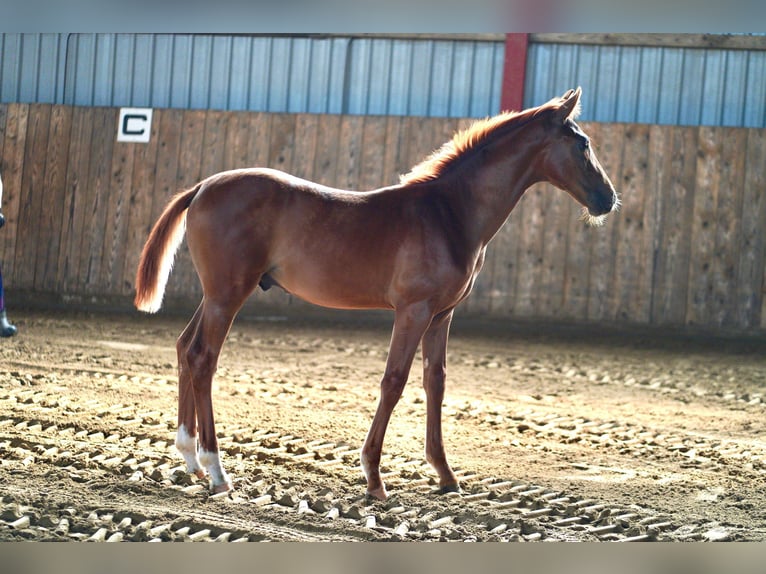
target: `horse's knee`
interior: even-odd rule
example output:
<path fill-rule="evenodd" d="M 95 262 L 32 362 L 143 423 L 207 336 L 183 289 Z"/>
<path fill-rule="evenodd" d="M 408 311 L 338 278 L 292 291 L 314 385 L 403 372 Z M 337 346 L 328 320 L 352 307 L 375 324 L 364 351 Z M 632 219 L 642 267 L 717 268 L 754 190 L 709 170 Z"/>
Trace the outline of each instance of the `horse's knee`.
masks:
<path fill-rule="evenodd" d="M 407 381 L 407 376 L 399 373 L 387 373 L 383 378 L 381 382 L 381 398 L 386 401 L 395 404 L 397 403 L 402 394 Z"/>

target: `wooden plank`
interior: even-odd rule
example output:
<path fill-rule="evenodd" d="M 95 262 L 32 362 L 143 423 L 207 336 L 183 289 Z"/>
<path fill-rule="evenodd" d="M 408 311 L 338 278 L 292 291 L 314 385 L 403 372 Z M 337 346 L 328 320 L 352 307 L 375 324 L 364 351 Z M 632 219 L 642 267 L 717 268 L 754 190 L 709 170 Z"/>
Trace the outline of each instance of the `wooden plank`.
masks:
<path fill-rule="evenodd" d="M 51 105 L 35 104 L 30 106 L 23 169 L 20 192 L 19 219 L 20 224 L 17 230 L 17 247 L 15 257 L 15 288 L 34 290 L 34 281 L 36 266 L 38 243 L 50 241 L 50 230 L 40 228 L 42 206 L 44 202 L 46 156 L 50 123 Z"/>
<path fill-rule="evenodd" d="M 579 204 L 573 201 L 568 201 L 564 215 L 565 220 L 562 226 L 566 228 L 566 236 L 562 283 L 562 297 L 560 314 L 563 318 L 582 320 L 587 318 L 588 292 L 588 280 L 591 250 L 590 245 L 591 236 L 594 230 L 586 226 L 581 217 L 581 208 Z M 611 221 L 606 224 L 611 226 Z"/>
<path fill-rule="evenodd" d="M 408 151 L 410 159 L 410 166 L 413 166 L 432 154 L 436 150 L 440 148 L 448 138 L 444 133 L 442 128 L 443 124 L 442 120 L 437 118 L 411 118 L 410 145 Z"/>
<path fill-rule="evenodd" d="M 667 261 L 666 249 L 663 239 L 666 233 L 670 231 L 666 222 L 667 214 L 666 205 L 671 199 L 671 188 L 670 190 L 673 134 L 671 129 L 663 129 L 656 125 L 650 129 L 650 151 L 648 164 L 647 185 L 647 203 L 653 203 L 656 230 L 652 237 L 651 252 L 651 288 L 649 294 L 649 322 L 656 321 L 658 288 L 667 273 L 666 265 Z"/>
<path fill-rule="evenodd" d="M 392 117 L 387 117 L 386 128 L 386 145 L 383 162 L 386 185 L 393 185 L 399 183 L 401 175 L 407 172 L 411 168 L 410 160 L 406 153 L 404 146 L 408 137 L 410 125 L 406 117 Z"/>
<path fill-rule="evenodd" d="M 179 165 L 182 143 L 182 134 L 184 118 L 184 110 L 162 110 L 159 120 L 159 129 L 157 147 L 156 168 L 156 176 L 154 182 L 154 187 L 151 194 L 151 216 L 145 223 L 145 236 L 147 236 L 166 205 L 173 195 L 182 188 L 183 184 L 179 185 Z"/>
<path fill-rule="evenodd" d="M 505 316 L 513 312 L 515 298 L 517 257 L 518 253 L 516 246 L 519 241 L 518 232 L 519 228 L 518 224 L 514 224 L 513 214 L 511 214 L 492 240 L 487 250 L 484 266 L 475 286 L 476 304 L 471 310 L 479 313 Z"/>
<path fill-rule="evenodd" d="M 400 153 L 399 146 L 399 136 L 402 129 L 403 121 L 403 116 L 389 116 L 385 118 L 385 136 L 383 148 L 381 152 L 382 178 L 383 186 L 393 185 L 399 182 L 400 172 L 398 166 L 398 158 Z"/>
<path fill-rule="evenodd" d="M 736 326 L 737 318 L 737 287 L 735 283 L 738 276 L 739 261 L 741 253 L 741 230 L 745 167 L 745 153 L 747 142 L 747 130 L 736 128 L 719 128 L 721 141 L 720 174 L 720 191 L 716 208 L 715 247 L 713 254 L 712 279 L 713 292 L 711 313 L 714 325 L 730 327 Z"/>
<path fill-rule="evenodd" d="M 106 287 L 110 295 L 121 294 L 127 294 L 124 290 L 125 279 L 124 272 L 127 253 L 130 221 L 131 197 L 133 197 L 133 179 L 134 157 L 137 147 L 148 145 L 143 143 L 136 143 L 116 142 L 114 145 L 111 164 L 109 188 L 109 199 L 106 211 L 107 228 L 105 232 L 101 265 Z"/>
<path fill-rule="evenodd" d="M 316 140 L 317 149 L 315 154 L 313 176 L 313 180 L 324 185 L 333 186 L 337 186 L 337 181 L 336 174 L 338 162 L 338 151 L 337 146 L 340 136 L 341 117 L 336 115 L 327 115 L 320 118 Z"/>
<path fill-rule="evenodd" d="M 662 325 L 681 325 L 685 322 L 690 249 L 696 170 L 697 129 L 685 127 L 670 127 L 656 126 L 653 130 L 652 140 L 656 142 L 660 137 L 654 132 L 659 131 L 664 138 L 661 149 L 655 147 L 650 155 L 650 168 L 655 174 L 655 183 L 649 183 L 656 197 L 657 206 L 655 214 L 654 273 L 652 287 L 652 306 L 649 322 Z"/>
<path fill-rule="evenodd" d="M 610 292 L 609 317 L 622 321 L 637 321 L 648 318 L 648 306 L 643 302 L 650 300 L 648 291 L 645 287 L 641 277 L 651 277 L 652 254 L 645 251 L 644 230 L 647 222 L 645 201 L 646 197 L 647 170 L 649 151 L 649 125 L 629 124 L 625 127 L 621 184 L 623 196 L 619 218 L 613 218 L 617 236 L 614 246 L 614 282 Z"/>
<path fill-rule="evenodd" d="M 518 243 L 518 263 L 516 271 L 515 294 L 513 309 L 513 314 L 518 316 L 527 317 L 534 316 L 538 297 L 538 290 L 543 260 L 544 218 L 547 196 L 545 184 L 536 184 L 529 189 L 520 200 L 515 210 L 518 217 L 515 233 Z"/>
<path fill-rule="evenodd" d="M 709 127 L 699 127 L 694 209 L 693 213 L 689 279 L 688 288 L 686 323 L 694 325 L 706 325 L 712 322 L 711 312 L 713 293 L 713 281 L 712 272 L 715 241 L 716 210 L 720 185 L 720 172 L 721 144 L 720 131 Z"/>
<path fill-rule="evenodd" d="M 340 140 L 337 145 L 338 159 L 336 174 L 336 186 L 344 189 L 357 190 L 359 186 L 360 161 L 364 121 L 364 117 L 347 115 L 341 118 Z"/>
<path fill-rule="evenodd" d="M 129 209 L 125 253 L 121 285 L 117 286 L 120 294 L 130 295 L 131 299 L 135 293 L 135 276 L 141 251 L 148 236 L 149 229 L 153 222 L 151 218 L 158 161 L 157 154 L 160 137 L 160 128 L 167 110 L 154 109 L 152 125 L 149 143 L 136 144 L 134 149 L 131 182 L 128 198 Z"/>
<path fill-rule="evenodd" d="M 208 110 L 205 115 L 203 143 L 201 152 L 200 169 L 199 179 L 203 179 L 211 175 L 221 172 L 224 168 L 227 143 L 227 122 L 230 116 L 227 112 L 215 110 Z"/>
<path fill-rule="evenodd" d="M 253 115 L 248 112 L 228 112 L 226 137 L 226 144 L 225 148 L 223 169 L 227 170 L 243 168 L 252 166 L 252 160 L 249 148 L 250 128 L 250 119 Z"/>
<path fill-rule="evenodd" d="M 659 231 L 659 224 L 658 220 L 662 207 L 662 195 L 664 170 L 653 162 L 655 157 L 664 151 L 667 138 L 668 129 L 657 126 L 645 126 L 647 130 L 647 155 L 639 166 L 644 172 L 644 194 L 643 219 L 640 236 L 641 258 L 638 276 L 638 295 L 627 303 L 632 321 L 644 324 L 650 322 L 652 307 L 655 257 L 657 249 L 656 238 Z"/>
<path fill-rule="evenodd" d="M 590 262 L 588 286 L 588 301 L 587 320 L 598 321 L 614 318 L 610 315 L 612 291 L 614 286 L 616 246 L 620 221 L 624 216 L 622 211 L 609 219 L 608 225 L 588 230 L 590 237 Z M 599 159 L 621 197 L 623 202 L 627 200 L 623 191 L 622 160 L 626 126 L 622 124 L 612 124 L 607 127 L 594 124 L 590 128 L 591 137 L 595 143 Z"/>
<path fill-rule="evenodd" d="M 295 143 L 295 128 L 296 116 L 293 114 L 276 114 L 272 116 L 269 146 L 268 167 L 281 170 L 292 174 L 293 151 Z"/>
<path fill-rule="evenodd" d="M 764 222 L 766 222 L 766 181 L 766 129 L 747 130 L 747 143 L 744 168 L 745 178 L 742 188 L 743 196 L 741 217 L 742 232 L 739 263 L 736 281 L 737 291 L 737 326 L 745 329 L 766 328 L 766 236 L 764 232 Z"/>
<path fill-rule="evenodd" d="M 426 124 L 426 118 L 416 117 L 406 117 L 405 122 L 406 127 L 400 134 L 401 155 L 399 156 L 400 166 L 400 173 L 404 174 L 409 172 L 412 167 L 420 163 L 428 154 L 435 147 L 436 143 L 432 142 L 425 148 L 422 143 L 423 133 L 427 129 Z"/>
<path fill-rule="evenodd" d="M 66 199 L 67 160 L 69 155 L 70 135 L 72 124 L 72 108 L 67 106 L 53 106 L 50 119 L 50 128 L 46 158 L 46 168 L 44 190 L 45 197 L 42 203 L 40 229 L 47 229 L 49 238 L 46 242 L 41 234 L 38 244 L 35 277 L 35 288 L 44 292 L 59 292 L 59 274 L 58 269 L 64 220 L 62 215 Z"/>
<path fill-rule="evenodd" d="M 271 131 L 271 127 L 273 115 L 259 112 L 250 116 L 249 141 L 248 145 L 250 161 L 248 165 L 263 167 L 270 167 L 269 162 Z"/>
<path fill-rule="evenodd" d="M 400 142 L 404 154 L 399 158 L 402 162 L 401 167 L 401 173 L 405 173 L 410 171 L 412 167 L 418 164 L 425 159 L 436 149 L 441 145 L 441 138 L 437 137 L 433 132 L 433 123 L 429 118 L 417 117 L 409 117 L 406 121 L 407 127 L 406 131 L 402 134 L 406 139 Z"/>
<path fill-rule="evenodd" d="M 117 112 L 116 108 L 96 108 L 92 111 L 94 118 L 93 136 L 90 145 L 90 162 L 85 193 L 85 229 L 80 267 L 80 280 L 84 292 L 90 294 L 103 294 L 108 291 L 102 265 L 102 252 L 106 234 L 109 200 L 109 187 L 111 179 L 111 169 L 112 155 L 116 136 Z"/>
<path fill-rule="evenodd" d="M 176 191 L 192 187 L 204 177 L 211 174 L 203 174 L 202 163 L 207 152 L 204 148 L 206 118 L 208 113 L 204 110 L 184 110 L 181 128 L 181 136 L 178 151 L 178 168 L 175 186 Z"/>
<path fill-rule="evenodd" d="M 75 107 L 73 110 L 67 166 L 65 201 L 62 212 L 63 218 L 60 255 L 58 267 L 59 271 L 58 283 L 61 287 L 63 293 L 68 295 L 82 292 L 79 270 L 81 253 L 83 248 L 83 238 L 86 228 L 85 222 L 86 196 L 88 185 L 88 174 L 90 163 L 90 142 L 92 137 L 94 116 L 91 108 Z"/>
<path fill-rule="evenodd" d="M 385 172 L 384 159 L 387 152 L 387 118 L 383 116 L 367 116 L 365 120 L 363 131 L 361 149 L 361 155 L 359 159 L 360 171 L 358 186 L 359 190 L 371 190 L 386 186 L 396 181 Z"/>
<path fill-rule="evenodd" d="M 568 225 L 565 218 L 569 212 L 569 203 L 573 200 L 569 195 L 551 185 L 545 185 L 543 193 L 541 197 L 545 203 L 543 210 L 542 246 L 538 295 L 535 302 L 536 314 L 540 316 L 557 317 L 561 315 L 564 297 L 564 279 L 566 266 Z"/>
<path fill-rule="evenodd" d="M 296 122 L 296 130 L 294 156 L 292 169 L 294 175 L 310 180 L 314 179 L 314 168 L 317 145 L 316 144 L 319 122 L 319 116 L 315 114 L 298 114 Z"/>
<path fill-rule="evenodd" d="M 4 283 L 6 287 L 11 286 L 15 288 L 16 252 L 19 246 L 17 239 L 21 190 L 21 185 L 25 155 L 29 109 L 29 104 L 8 104 L 3 133 L 3 146 L 2 155 L 0 159 L 3 185 L 2 211 L 6 221 L 5 225 L 0 232 L 0 264 L 2 268 Z"/>
<path fill-rule="evenodd" d="M 683 48 L 721 49 L 762 50 L 766 50 L 766 39 L 762 36 L 751 36 L 735 34 L 702 34 L 682 33 L 678 34 L 656 33 L 532 33 L 529 38 L 529 42 L 543 44 L 552 43 L 616 46 L 633 46 Z"/>

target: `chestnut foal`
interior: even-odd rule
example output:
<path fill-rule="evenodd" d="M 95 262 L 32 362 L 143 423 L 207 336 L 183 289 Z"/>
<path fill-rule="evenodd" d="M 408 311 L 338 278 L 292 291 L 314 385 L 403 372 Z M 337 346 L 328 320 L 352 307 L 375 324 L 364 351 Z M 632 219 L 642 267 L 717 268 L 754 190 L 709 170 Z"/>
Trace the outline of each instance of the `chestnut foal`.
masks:
<path fill-rule="evenodd" d="M 360 455 L 369 495 L 381 499 L 388 497 L 378 469 L 388 421 L 406 383 L 417 347 L 422 343 L 423 379 L 427 400 L 426 458 L 438 474 L 441 491 L 459 490 L 458 482 L 446 459 L 441 426 L 448 332 L 455 307 L 468 296 L 485 259 L 485 250 L 527 188 L 538 182 L 548 182 L 562 189 L 581 204 L 588 223 L 599 223 L 620 204 L 616 192 L 590 145 L 588 137 L 575 122 L 581 94 L 579 87 L 540 106 L 483 120 L 456 135 L 393 186 L 362 192 L 333 189 L 271 169 L 239 169 L 215 174 L 173 197 L 156 223 L 144 247 L 137 272 L 135 305 L 141 310 L 155 313 L 160 307 L 174 255 L 184 234 L 203 289 L 203 300 L 177 342 L 179 373 L 179 408 L 176 446 L 185 458 L 189 471 L 202 478 L 208 472 L 213 493 L 233 488 L 220 462 L 210 390 L 219 355 L 233 320 L 248 296 L 260 285 L 263 290 L 276 285 L 308 302 L 332 308 L 355 309 L 381 308 L 394 310 L 393 330 L 377 408 Z"/>

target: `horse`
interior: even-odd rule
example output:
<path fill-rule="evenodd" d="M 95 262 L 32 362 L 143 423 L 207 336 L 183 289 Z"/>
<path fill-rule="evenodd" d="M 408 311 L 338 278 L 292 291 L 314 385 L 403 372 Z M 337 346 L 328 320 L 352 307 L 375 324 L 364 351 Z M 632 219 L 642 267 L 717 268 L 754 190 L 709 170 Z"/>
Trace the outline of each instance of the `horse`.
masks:
<path fill-rule="evenodd" d="M 135 304 L 140 311 L 155 312 L 160 308 L 176 250 L 184 236 L 203 291 L 202 301 L 176 342 L 178 365 L 178 424 L 175 445 L 184 458 L 189 472 L 201 478 L 209 473 L 211 493 L 229 492 L 233 484 L 220 462 L 210 391 L 220 352 L 233 321 L 246 299 L 256 290 L 277 286 L 311 304 L 338 309 L 392 309 L 393 327 L 377 407 L 360 454 L 368 498 L 385 500 L 388 495 L 379 470 L 386 427 L 406 384 L 417 347 L 422 344 L 423 380 L 427 403 L 425 457 L 439 476 L 439 492 L 460 492 L 459 483 L 447 460 L 442 436 L 441 407 L 445 391 L 447 341 L 454 310 L 470 293 L 485 259 L 486 249 L 528 187 L 546 181 L 566 192 L 582 205 L 585 221 L 596 226 L 620 205 L 617 193 L 590 144 L 590 139 L 575 121 L 580 109 L 581 87 L 539 106 L 476 121 L 401 177 L 397 184 L 369 191 L 338 190 L 268 168 L 235 169 L 214 174 L 170 199 L 144 244 L 137 270 Z"/>

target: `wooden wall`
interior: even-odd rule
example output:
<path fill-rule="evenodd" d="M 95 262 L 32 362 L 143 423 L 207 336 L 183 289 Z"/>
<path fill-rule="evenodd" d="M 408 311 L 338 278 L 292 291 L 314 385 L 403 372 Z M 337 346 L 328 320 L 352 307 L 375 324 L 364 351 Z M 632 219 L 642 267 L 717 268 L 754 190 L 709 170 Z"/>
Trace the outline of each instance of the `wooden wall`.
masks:
<path fill-rule="evenodd" d="M 583 123 L 583 127 L 593 138 L 600 158 L 622 196 L 623 208 L 601 228 L 586 228 L 578 218 L 580 209 L 567 195 L 545 184 L 530 188 L 489 249 L 484 271 L 461 313 L 669 325 L 694 325 L 744 331 L 766 329 L 766 175 L 766 130 Z M 5 188 L 2 208 L 8 222 L 0 234 L 0 255 L 7 291 L 77 302 L 111 300 L 130 306 L 137 257 L 153 222 L 172 193 L 222 169 L 255 165 L 274 167 L 329 185 L 353 189 L 369 189 L 390 183 L 470 120 L 175 110 L 155 109 L 150 144 L 116 143 L 117 109 L 44 105 L 0 104 L 0 167 Z M 168 300 L 195 306 L 201 292 L 184 246 L 168 286 Z M 257 296 L 258 304 L 275 309 L 302 304 L 276 289 Z"/>

